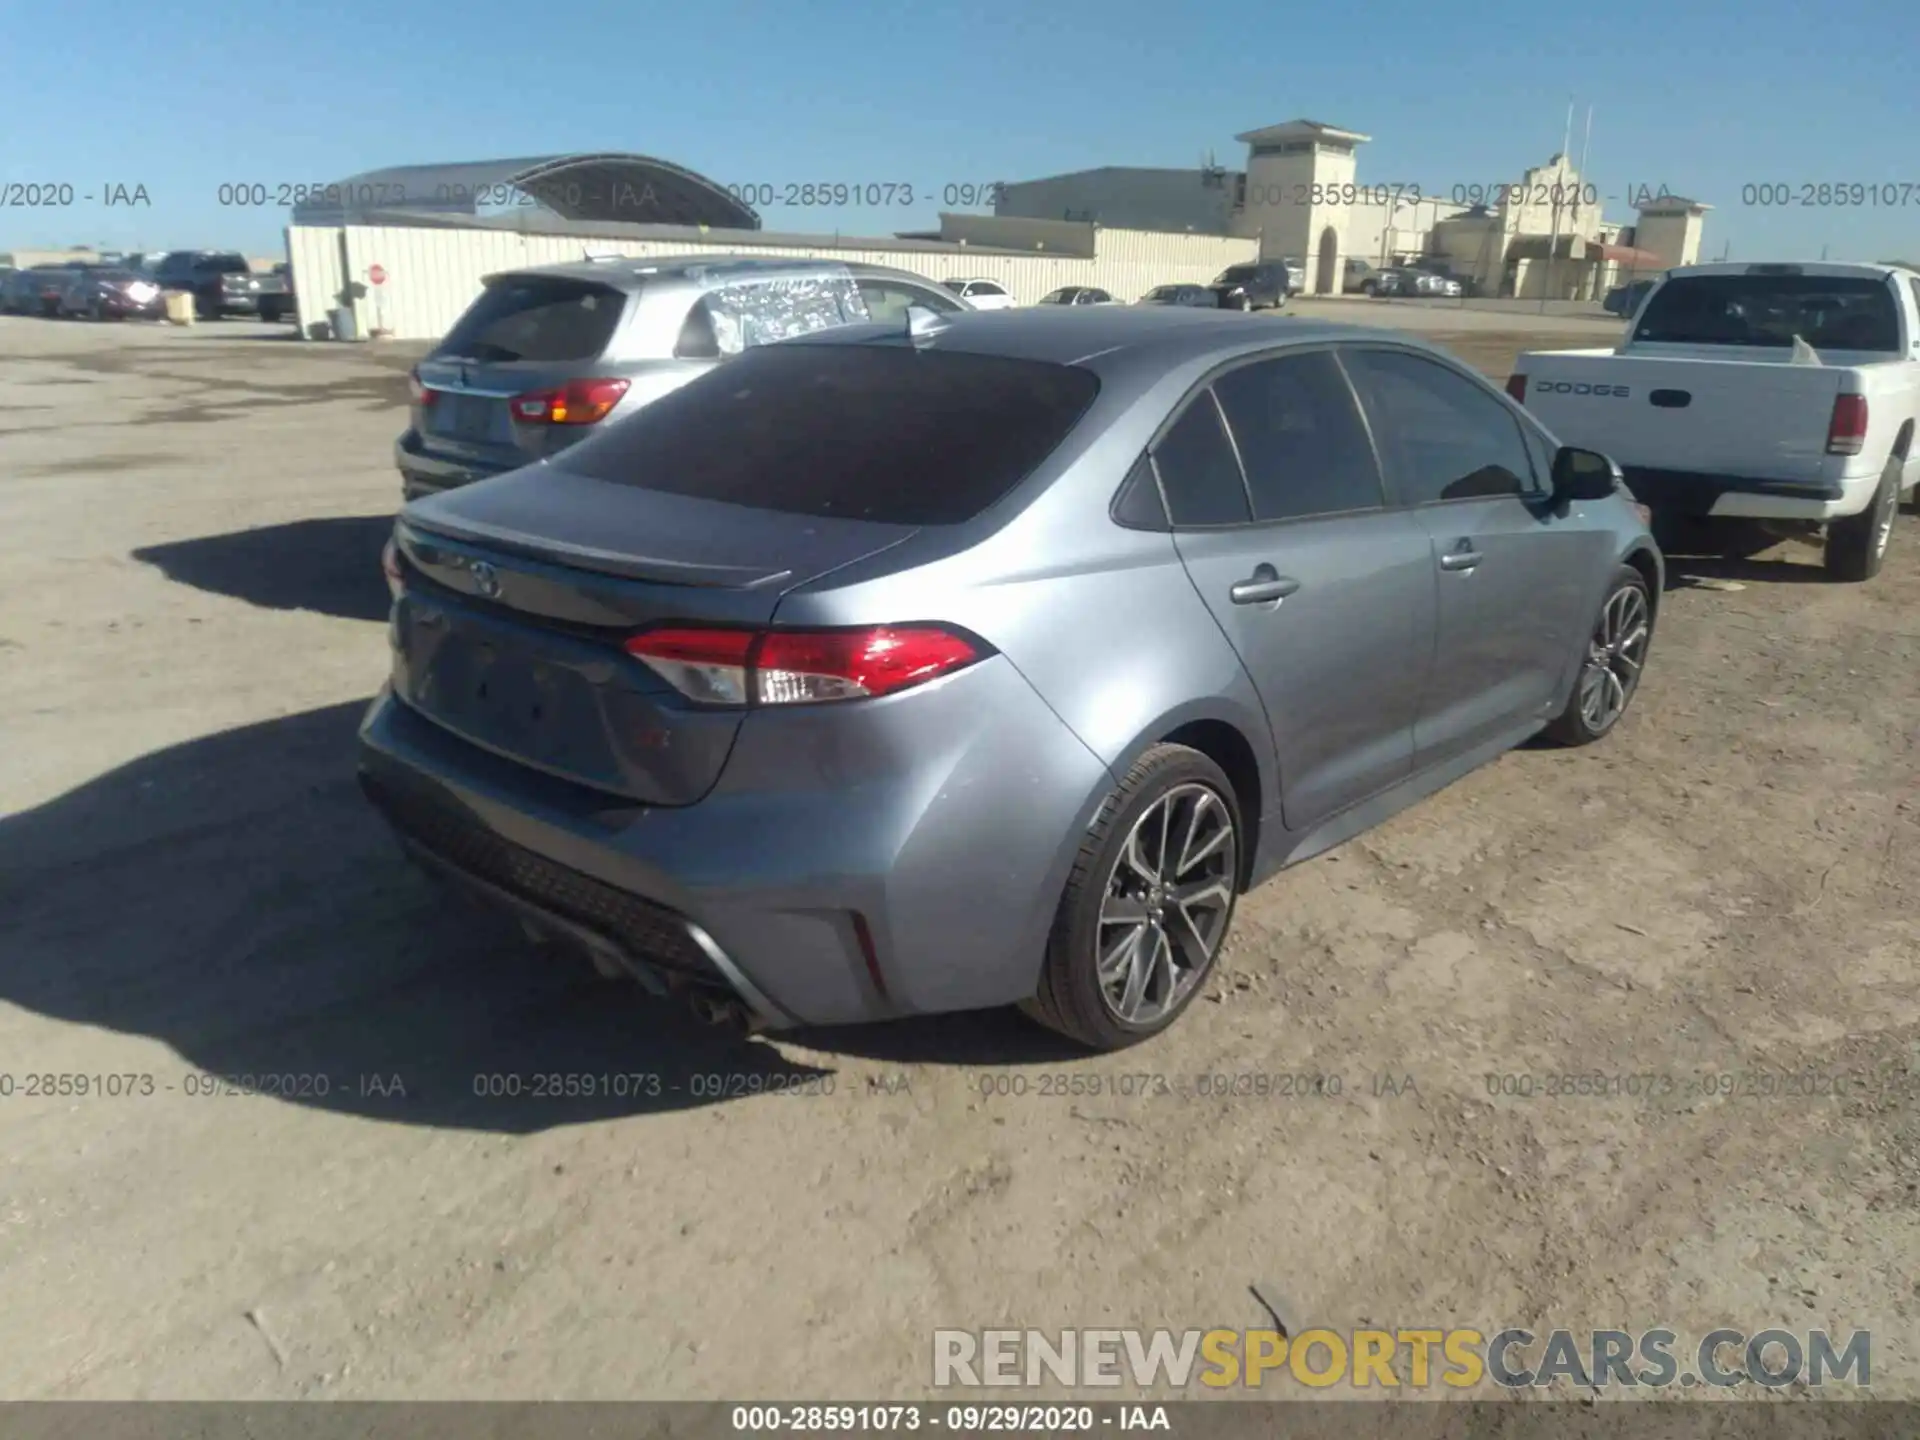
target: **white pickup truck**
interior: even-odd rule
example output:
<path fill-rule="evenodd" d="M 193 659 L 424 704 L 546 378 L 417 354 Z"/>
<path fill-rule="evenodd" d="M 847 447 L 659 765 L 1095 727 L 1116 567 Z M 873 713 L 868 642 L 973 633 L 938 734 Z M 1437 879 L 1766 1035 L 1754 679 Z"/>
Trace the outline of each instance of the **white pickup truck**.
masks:
<path fill-rule="evenodd" d="M 1618 348 L 1526 352 L 1519 357 L 1507 390 L 1567 445 L 1601 451 L 1620 465 L 1629 488 L 1666 528 L 1714 516 L 1762 520 L 1772 532 L 1825 529 L 1825 566 L 1836 579 L 1867 580 L 1881 569 L 1900 499 L 1920 484 L 1920 273 L 1881 264 L 1719 264 L 1674 268 L 1645 297 Z"/>

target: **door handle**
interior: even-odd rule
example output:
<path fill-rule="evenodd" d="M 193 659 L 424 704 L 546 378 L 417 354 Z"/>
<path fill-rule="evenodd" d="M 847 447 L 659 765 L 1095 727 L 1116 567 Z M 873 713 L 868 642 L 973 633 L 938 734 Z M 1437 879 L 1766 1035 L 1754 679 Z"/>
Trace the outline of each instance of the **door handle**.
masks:
<path fill-rule="evenodd" d="M 1439 561 L 1440 567 L 1444 570 L 1454 572 L 1470 572 L 1481 563 L 1483 556 L 1475 550 L 1470 540 L 1464 538 L 1456 542 L 1452 550 L 1441 555 Z"/>
<path fill-rule="evenodd" d="M 1230 590 L 1230 597 L 1233 603 L 1243 605 L 1280 601 L 1296 592 L 1301 586 L 1295 578 L 1280 576 L 1273 566 L 1264 563 L 1256 567 L 1252 576 L 1233 585 Z"/>

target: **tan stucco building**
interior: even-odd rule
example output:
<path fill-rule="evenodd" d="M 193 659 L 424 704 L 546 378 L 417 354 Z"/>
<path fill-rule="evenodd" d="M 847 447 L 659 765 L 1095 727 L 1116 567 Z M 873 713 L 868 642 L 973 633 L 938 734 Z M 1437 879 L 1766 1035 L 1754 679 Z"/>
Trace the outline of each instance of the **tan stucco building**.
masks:
<path fill-rule="evenodd" d="M 1295 260 L 1303 266 L 1306 294 L 1339 293 L 1349 258 L 1381 267 L 1418 258 L 1439 259 L 1483 295 L 1598 300 L 1611 286 L 1697 260 L 1707 205 L 1678 196 L 1638 197 L 1638 219 L 1629 225 L 1604 219 L 1600 195 L 1562 154 L 1489 194 L 1420 194 L 1409 188 L 1370 184 L 1359 174 L 1358 151 L 1371 137 L 1336 125 L 1302 119 L 1248 131 L 1235 137 L 1248 148 L 1244 171 L 1211 166 L 1190 170 L 1107 167 L 1003 186 L 996 215 L 1257 239 L 1262 258 Z"/>

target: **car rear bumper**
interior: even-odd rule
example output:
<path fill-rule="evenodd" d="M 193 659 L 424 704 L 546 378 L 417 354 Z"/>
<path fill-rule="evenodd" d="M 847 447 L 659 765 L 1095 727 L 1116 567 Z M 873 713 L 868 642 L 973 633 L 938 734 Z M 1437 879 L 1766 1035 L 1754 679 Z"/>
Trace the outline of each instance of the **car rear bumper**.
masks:
<path fill-rule="evenodd" d="M 858 1022 L 1008 1004 L 1031 995 L 1078 840 L 1112 782 L 1103 765 L 1051 712 L 1009 662 L 997 657 L 904 695 L 859 704 L 860 715 L 830 705 L 748 713 L 720 782 L 698 805 L 649 807 L 555 779 L 468 744 L 383 691 L 362 724 L 359 767 L 363 785 L 410 849 L 443 871 L 552 924 L 548 928 L 674 984 L 729 991 L 767 1028 Z"/>
<path fill-rule="evenodd" d="M 528 462 L 523 459 L 510 466 L 496 466 L 473 461 L 448 459 L 430 454 L 423 448 L 418 432 L 410 429 L 395 443 L 394 458 L 401 475 L 404 501 L 410 501 L 497 475 Z"/>
<path fill-rule="evenodd" d="M 1831 481 L 1791 482 L 1627 465 L 1621 472 L 1638 502 L 1657 512 L 1694 518 L 1717 517 L 1771 518 L 1819 521 L 1858 513 L 1869 501 L 1878 476 L 1865 476 Z"/>

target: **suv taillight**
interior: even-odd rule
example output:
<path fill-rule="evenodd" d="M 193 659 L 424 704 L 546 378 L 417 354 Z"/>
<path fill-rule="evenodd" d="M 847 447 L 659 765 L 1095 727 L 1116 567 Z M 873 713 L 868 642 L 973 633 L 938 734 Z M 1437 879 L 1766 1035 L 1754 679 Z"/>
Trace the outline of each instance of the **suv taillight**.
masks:
<path fill-rule="evenodd" d="M 417 367 L 407 373 L 408 387 L 412 403 L 422 407 L 430 407 L 439 392 L 425 385 L 419 376 Z"/>
<path fill-rule="evenodd" d="M 1859 455 L 1863 449 L 1868 425 L 1868 407 L 1866 397 L 1862 395 L 1841 394 L 1836 396 L 1832 410 L 1826 448 L 1827 453 L 1839 455 Z"/>
<path fill-rule="evenodd" d="M 629 381 L 622 379 L 575 379 L 562 386 L 525 393 L 514 397 L 509 403 L 512 416 L 517 422 L 536 424 L 593 424 L 606 417 L 629 389 Z"/>
<path fill-rule="evenodd" d="M 983 643 L 940 625 L 907 625 L 819 631 L 704 628 L 660 628 L 629 638 L 624 648 L 690 700 L 703 704 L 730 706 L 799 704 L 872 698 L 907 689 L 977 662 L 994 652 Z"/>
<path fill-rule="evenodd" d="M 1517 403 L 1524 405 L 1526 397 L 1527 376 L 1523 373 L 1514 373 L 1508 377 L 1505 388 L 1508 395 Z"/>

